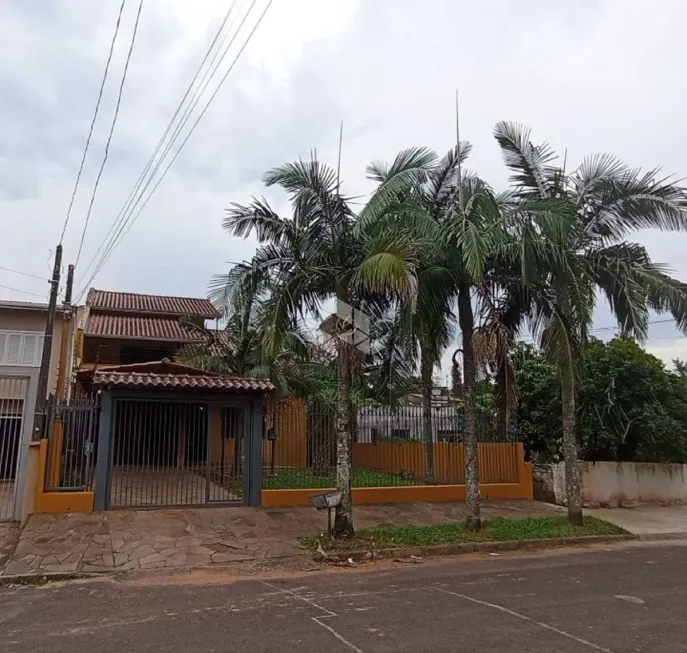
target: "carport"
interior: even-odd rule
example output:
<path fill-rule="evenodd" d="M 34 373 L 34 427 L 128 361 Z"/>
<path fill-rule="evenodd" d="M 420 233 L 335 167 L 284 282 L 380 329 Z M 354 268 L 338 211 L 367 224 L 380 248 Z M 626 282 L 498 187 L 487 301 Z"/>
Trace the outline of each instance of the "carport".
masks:
<path fill-rule="evenodd" d="M 94 508 L 98 510 L 108 509 L 236 504 L 260 505 L 264 395 L 274 389 L 268 380 L 223 375 L 177 364 L 165 359 L 159 362 L 107 367 L 93 371 L 88 381 L 92 390 L 101 392 L 101 413 L 97 447 Z"/>

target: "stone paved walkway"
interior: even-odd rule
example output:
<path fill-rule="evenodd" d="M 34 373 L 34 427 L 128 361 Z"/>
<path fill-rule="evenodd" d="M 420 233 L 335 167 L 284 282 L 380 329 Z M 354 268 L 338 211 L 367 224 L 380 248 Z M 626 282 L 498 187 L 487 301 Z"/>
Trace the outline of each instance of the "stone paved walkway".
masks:
<path fill-rule="evenodd" d="M 14 550 L 19 538 L 20 532 L 18 524 L 12 523 L 0 522 L 0 574 L 2 573 L 2 569 Z"/>
<path fill-rule="evenodd" d="M 303 554 L 295 539 L 298 534 L 321 531 L 326 528 L 326 516 L 310 508 L 272 508 L 226 507 L 219 508 L 118 511 L 56 515 L 33 515 L 22 530 L 12 553 L 3 570 L 0 562 L 0 575 L 84 572 L 103 572 L 192 567 L 281 558 Z M 464 503 L 416 503 L 355 506 L 356 528 L 363 528 L 381 525 L 420 525 L 463 520 Z M 522 517 L 557 514 L 561 509 L 543 503 L 523 501 L 502 501 L 483 504 L 483 517 L 500 516 Z"/>

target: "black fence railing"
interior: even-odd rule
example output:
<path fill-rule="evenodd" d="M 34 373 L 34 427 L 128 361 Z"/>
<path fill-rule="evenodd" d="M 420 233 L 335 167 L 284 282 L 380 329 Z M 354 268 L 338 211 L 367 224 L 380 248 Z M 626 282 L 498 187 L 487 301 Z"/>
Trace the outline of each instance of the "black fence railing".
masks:
<path fill-rule="evenodd" d="M 354 487 L 379 487 L 443 483 L 464 484 L 464 458 L 465 416 L 461 406 L 432 405 L 430 426 L 426 428 L 423 406 L 408 405 L 396 407 L 368 405 L 354 407 L 353 414 L 351 452 L 351 482 Z M 334 408 L 306 404 L 295 399 L 287 399 L 266 412 L 263 446 L 263 489 L 329 488 L 336 484 L 337 434 L 337 416 Z M 512 432 L 499 433 L 494 416 L 479 412 L 477 423 L 482 475 L 490 482 L 518 482 L 517 446 Z"/>
<path fill-rule="evenodd" d="M 57 402 L 52 397 L 49 403 L 46 433 L 48 441 L 45 482 L 45 489 L 49 491 L 76 491 L 92 489 L 100 413 L 100 403 L 98 395 L 73 398 L 68 402 Z"/>

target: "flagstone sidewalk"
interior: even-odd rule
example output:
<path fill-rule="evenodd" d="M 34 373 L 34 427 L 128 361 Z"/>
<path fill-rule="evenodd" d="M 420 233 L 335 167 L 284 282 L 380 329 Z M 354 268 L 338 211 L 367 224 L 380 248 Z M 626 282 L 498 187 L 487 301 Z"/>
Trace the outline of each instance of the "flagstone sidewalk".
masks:
<path fill-rule="evenodd" d="M 326 515 L 309 508 L 266 509 L 245 507 L 214 507 L 193 509 L 131 510 L 53 515 L 32 515 L 21 532 L 7 530 L 6 561 L 2 563 L 2 531 L 0 531 L 0 575 L 88 572 L 104 573 L 165 568 L 186 568 L 252 561 L 270 560 L 306 555 L 295 539 L 297 535 L 326 530 Z M 356 528 L 374 527 L 381 525 L 418 525 L 450 522 L 464 518 L 464 503 L 416 503 L 355 506 Z M 500 501 L 483 504 L 483 517 L 502 516 L 521 517 L 557 514 L 561 509 L 543 503 L 524 501 Z"/>

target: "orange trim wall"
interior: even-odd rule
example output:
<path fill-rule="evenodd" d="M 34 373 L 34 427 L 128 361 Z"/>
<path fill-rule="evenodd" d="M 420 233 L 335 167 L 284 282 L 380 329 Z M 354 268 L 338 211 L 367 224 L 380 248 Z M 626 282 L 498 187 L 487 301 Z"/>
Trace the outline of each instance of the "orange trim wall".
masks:
<path fill-rule="evenodd" d="M 481 497 L 486 500 L 509 499 L 533 499 L 532 464 L 524 461 L 524 443 L 482 443 L 480 447 L 480 471 L 482 478 L 480 485 Z M 427 485 L 357 488 L 352 488 L 352 498 L 354 504 L 426 501 L 434 502 L 465 501 L 465 484 L 445 484 Z M 261 491 L 262 507 L 310 506 L 309 497 L 327 491 L 326 489 L 279 489 Z M 505 447 L 512 462 L 502 463 L 502 459 L 497 447 Z M 382 443 L 376 445 L 354 444 L 353 447 L 379 447 L 383 445 L 396 443 Z M 511 478 L 500 482 L 495 479 L 506 471 Z M 378 459 L 380 466 L 388 464 Z M 447 445 L 455 448 L 457 445 Z"/>
<path fill-rule="evenodd" d="M 33 512 L 36 513 L 92 512 L 94 503 L 94 495 L 93 491 L 79 492 L 45 492 L 44 483 L 46 473 L 48 444 L 47 439 L 41 439 L 39 446 L 39 461 L 36 479 Z"/>

